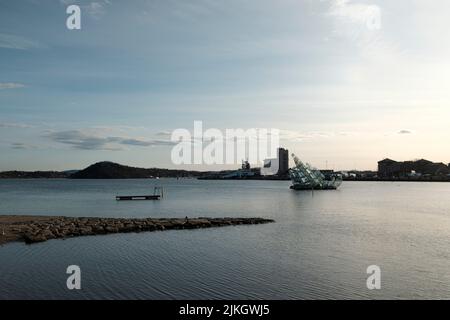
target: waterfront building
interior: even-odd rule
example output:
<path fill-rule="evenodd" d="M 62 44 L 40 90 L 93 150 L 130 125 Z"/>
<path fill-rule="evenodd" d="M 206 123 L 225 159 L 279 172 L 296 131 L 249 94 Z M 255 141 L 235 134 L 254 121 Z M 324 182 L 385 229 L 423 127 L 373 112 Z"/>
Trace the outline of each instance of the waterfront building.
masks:
<path fill-rule="evenodd" d="M 424 175 L 435 176 L 446 175 L 450 174 L 450 167 L 443 163 L 435 163 L 428 160 L 423 159 L 412 161 L 399 162 L 391 159 L 385 159 L 378 162 L 378 176 L 381 178 L 401 178 L 411 176 L 412 173 L 417 176 L 418 175 Z"/>
<path fill-rule="evenodd" d="M 261 169 L 261 176 L 271 176 L 275 175 L 280 176 L 287 176 L 289 169 L 289 150 L 282 148 L 278 148 L 277 158 L 271 159 L 265 159 L 263 166 Z"/>
<path fill-rule="evenodd" d="M 342 178 L 341 174 L 329 172 L 330 173 L 326 175 L 319 170 L 306 163 L 303 163 L 299 158 L 292 154 L 294 159 L 295 167 L 289 170 L 289 174 L 291 178 L 293 185 L 289 188 L 296 190 L 336 190 L 340 186 L 342 182 Z"/>

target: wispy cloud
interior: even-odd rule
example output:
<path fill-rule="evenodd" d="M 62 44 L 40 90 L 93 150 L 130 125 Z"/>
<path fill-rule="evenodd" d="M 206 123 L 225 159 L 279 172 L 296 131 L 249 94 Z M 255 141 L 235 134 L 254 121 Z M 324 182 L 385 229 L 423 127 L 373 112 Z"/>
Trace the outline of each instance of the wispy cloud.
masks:
<path fill-rule="evenodd" d="M 170 138 L 172 134 L 172 132 L 170 131 L 161 131 L 155 134 L 158 136 L 163 137 L 168 137 Z"/>
<path fill-rule="evenodd" d="M 174 7 L 172 7 L 172 14 L 177 17 L 186 20 L 192 20 L 200 18 L 198 17 L 203 17 L 208 15 L 214 10 L 217 3 L 215 1 L 205 0 L 201 0 L 199 1 L 177 1 L 167 2 Z"/>
<path fill-rule="evenodd" d="M 26 128 L 31 128 L 32 126 L 27 124 L 21 123 L 2 122 L 0 122 L 0 123 L 0 128 L 21 128 L 25 129 Z"/>
<path fill-rule="evenodd" d="M 100 0 L 96 1 L 90 1 L 86 4 L 82 5 L 80 5 L 82 12 L 82 13 L 85 12 L 90 16 L 96 19 L 98 19 L 103 16 L 106 12 L 106 7 L 111 4 L 111 0 Z M 78 1 L 72 0 L 60 0 L 60 3 L 64 5 L 77 4 L 78 4 Z"/>
<path fill-rule="evenodd" d="M 51 132 L 44 135 L 55 142 L 57 142 L 71 146 L 76 149 L 87 150 L 123 150 L 122 146 L 139 146 L 143 147 L 166 146 L 174 145 L 170 140 L 154 139 L 143 139 L 115 136 L 103 136 L 90 132 L 84 132 L 81 130 L 70 130 L 68 131 Z"/>
<path fill-rule="evenodd" d="M 15 83 L 9 82 L 7 83 L 0 83 L 0 90 L 9 89 L 16 89 L 25 87 L 25 85 L 20 83 Z"/>
<path fill-rule="evenodd" d="M 339 136 L 347 136 L 354 135 L 357 133 L 349 132 L 303 132 L 291 130 L 280 130 L 280 139 L 286 141 L 295 142 L 299 142 L 303 141 L 307 139 L 322 138 L 329 138 Z"/>
<path fill-rule="evenodd" d="M 99 18 L 104 15 L 106 11 L 105 6 L 106 5 L 110 4 L 110 2 L 106 0 L 104 1 L 92 2 L 83 8 L 88 12 L 88 14 L 91 16 L 95 18 Z"/>
<path fill-rule="evenodd" d="M 410 130 L 407 130 L 403 129 L 405 130 L 401 130 L 397 133 L 400 134 L 402 135 L 403 134 L 410 134 L 414 133 Z"/>
<path fill-rule="evenodd" d="M 326 15 L 333 18 L 335 25 L 334 30 L 334 34 L 343 37 L 347 38 L 361 46 L 366 47 L 380 46 L 379 32 L 382 27 L 382 11 L 380 7 L 374 4 L 360 3 L 356 3 L 351 0 L 332 0 Z"/>
<path fill-rule="evenodd" d="M 0 33 L 0 48 L 13 49 L 22 50 L 26 50 L 36 48 L 43 47 L 43 45 L 37 41 L 33 40 L 20 36 L 9 34 Z"/>
<path fill-rule="evenodd" d="M 373 4 L 357 3 L 353 1 L 349 0 L 333 0 L 329 10 L 327 14 L 341 20 L 341 22 L 351 23 L 365 28 L 368 30 L 376 30 L 381 29 L 381 8 L 378 6 Z"/>
<path fill-rule="evenodd" d="M 113 148 L 108 144 L 118 141 L 117 138 L 111 137 L 100 137 L 88 134 L 78 130 L 71 130 L 67 131 L 62 131 L 49 133 L 45 136 L 56 142 L 69 145 L 77 149 L 90 150 L 109 150 L 116 149 L 118 148 Z"/>
<path fill-rule="evenodd" d="M 170 141 L 166 140 L 156 139 L 147 140 L 139 139 L 125 139 L 121 138 L 120 143 L 124 145 L 139 146 L 172 146 L 174 143 Z"/>
<path fill-rule="evenodd" d="M 12 143 L 11 146 L 12 149 L 21 150 L 33 149 L 37 147 L 34 146 L 29 144 L 18 142 L 14 142 L 16 143 Z"/>

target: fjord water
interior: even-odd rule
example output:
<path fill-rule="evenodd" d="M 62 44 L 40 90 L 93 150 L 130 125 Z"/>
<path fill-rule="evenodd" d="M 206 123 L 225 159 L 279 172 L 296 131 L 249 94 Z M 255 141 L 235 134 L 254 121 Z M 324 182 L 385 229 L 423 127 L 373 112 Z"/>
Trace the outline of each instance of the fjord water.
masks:
<path fill-rule="evenodd" d="M 7 299 L 233 299 L 359 299 L 450 298 L 450 183 L 347 182 L 337 191 L 289 191 L 289 182 L 275 181 L 212 181 L 162 179 L 155 180 L 0 180 L 0 214 L 126 217 L 263 217 L 276 219 L 276 223 L 264 225 L 85 237 L 63 240 L 55 240 L 30 246 L 20 243 L 8 244 L 0 247 L 0 299 Z M 115 202 L 115 195 L 135 195 L 152 193 L 155 185 L 165 187 L 165 198 L 160 201 Z M 82 291 L 69 291 L 66 287 L 66 267 L 75 264 L 82 269 Z M 366 286 L 366 267 L 377 264 L 381 269 L 381 290 L 368 290 Z"/>

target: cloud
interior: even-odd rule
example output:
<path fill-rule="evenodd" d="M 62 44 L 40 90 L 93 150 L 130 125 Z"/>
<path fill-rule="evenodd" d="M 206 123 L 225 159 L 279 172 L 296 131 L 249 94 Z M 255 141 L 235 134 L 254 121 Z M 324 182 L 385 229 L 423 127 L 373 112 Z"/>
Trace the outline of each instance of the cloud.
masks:
<path fill-rule="evenodd" d="M 123 139 L 119 142 L 124 145 L 141 146 L 172 146 L 174 143 L 170 141 L 166 140 L 159 140 L 155 139 L 149 140 L 129 139 Z"/>
<path fill-rule="evenodd" d="M 25 85 L 20 83 L 15 83 L 9 82 L 7 83 L 0 83 L 0 90 L 7 89 L 16 89 L 25 87 Z"/>
<path fill-rule="evenodd" d="M 0 128 L 31 128 L 32 126 L 27 124 L 19 123 L 12 123 L 0 122 Z"/>
<path fill-rule="evenodd" d="M 11 148 L 14 149 L 20 150 L 31 149 L 35 148 L 35 146 L 23 143 L 17 142 L 11 144 Z"/>
<path fill-rule="evenodd" d="M 346 38 L 352 41 L 362 48 L 368 48 L 372 50 L 379 47 L 383 48 L 386 44 L 381 41 L 379 32 L 382 27 L 382 11 L 380 7 L 372 4 L 356 3 L 350 0 L 332 0 L 326 15 L 327 16 L 332 18 L 335 25 L 333 31 L 335 35 Z"/>
<path fill-rule="evenodd" d="M 371 4 L 355 3 L 350 0 L 333 0 L 329 10 L 327 14 L 341 20 L 341 22 L 346 22 L 351 23 L 354 25 L 359 25 L 366 28 L 368 30 L 378 30 L 382 28 L 381 21 L 381 10 L 379 6 Z"/>
<path fill-rule="evenodd" d="M 156 134 L 157 136 L 166 137 L 171 137 L 172 133 L 171 131 L 163 131 L 159 132 Z"/>
<path fill-rule="evenodd" d="M 65 131 L 55 132 L 47 134 L 47 137 L 56 142 L 69 145 L 77 149 L 90 150 L 111 150 L 111 147 L 107 144 L 119 141 L 113 137 L 99 137 L 92 135 L 87 134 L 77 130 L 71 130 L 69 131 Z"/>
<path fill-rule="evenodd" d="M 83 9 L 85 9 L 89 15 L 95 18 L 98 18 L 105 14 L 105 9 L 104 7 L 106 2 L 91 2 L 91 3 L 83 7 Z"/>
<path fill-rule="evenodd" d="M 409 130 L 401 130 L 397 133 L 400 134 L 412 134 L 413 132 Z"/>
<path fill-rule="evenodd" d="M 108 0 L 100 0 L 96 1 L 92 1 L 85 5 L 80 5 L 81 11 L 82 13 L 85 12 L 90 16 L 96 19 L 98 19 L 106 13 L 106 6 L 111 4 L 112 3 Z M 60 0 L 60 3 L 63 5 L 77 4 L 77 1 L 73 0 Z"/>
<path fill-rule="evenodd" d="M 274 136 L 277 135 L 280 140 L 291 142 L 301 142 L 308 139 L 323 138 L 330 138 L 338 136 L 351 136 L 357 134 L 353 132 L 303 132 L 292 130 L 280 130 L 274 131 L 274 129 L 269 129 L 267 132 L 267 138 L 273 139 L 277 138 Z M 222 140 L 224 143 L 228 141 L 235 141 L 251 139 L 256 139 L 260 138 L 262 128 L 251 128 L 249 129 L 243 129 L 242 133 L 235 132 L 238 136 L 233 135 L 227 136 L 227 132 L 225 130 L 221 131 L 222 135 Z M 196 137 L 192 136 L 189 142 L 193 144 L 197 142 L 206 142 L 204 143 L 220 140 L 218 137 Z M 172 132 L 164 131 L 163 132 L 159 132 L 155 135 L 167 137 L 170 140 Z M 243 137 L 238 135 L 243 134 Z M 187 140 L 182 140 L 185 142 Z"/>
<path fill-rule="evenodd" d="M 302 132 L 290 130 L 280 130 L 280 139 L 282 140 L 294 142 L 299 142 L 303 141 L 307 139 L 320 138 L 327 138 L 334 137 L 338 135 L 347 135 L 351 133 L 346 133 L 338 132 L 340 133 L 332 132 Z"/>
<path fill-rule="evenodd" d="M 24 37 L 8 34 L 0 33 L 0 48 L 13 49 L 21 50 L 25 50 L 42 47 L 44 46 L 42 44 L 38 42 Z"/>
<path fill-rule="evenodd" d="M 172 6 L 171 13 L 175 16 L 181 19 L 192 21 L 193 19 L 197 19 L 209 15 L 215 9 L 217 2 L 208 0 L 195 1 L 180 1 L 168 2 L 168 4 Z"/>
<path fill-rule="evenodd" d="M 121 146 L 143 146 L 141 147 L 166 146 L 173 145 L 173 142 L 167 140 L 153 139 L 148 140 L 116 136 L 101 136 L 97 134 L 89 132 L 84 132 L 80 130 L 71 130 L 67 131 L 51 132 L 44 135 L 48 138 L 56 142 L 71 146 L 76 149 L 87 150 L 122 150 Z"/>

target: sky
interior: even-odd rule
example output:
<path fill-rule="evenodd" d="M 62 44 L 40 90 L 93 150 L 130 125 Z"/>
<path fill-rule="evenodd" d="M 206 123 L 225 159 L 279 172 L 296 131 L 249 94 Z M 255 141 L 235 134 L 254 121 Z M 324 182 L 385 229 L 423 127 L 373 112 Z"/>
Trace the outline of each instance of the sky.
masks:
<path fill-rule="evenodd" d="M 159 1 L 79 0 L 0 0 L 0 170 L 58 170 L 81 169 L 95 162 L 107 160 L 133 166 L 179 168 L 171 162 L 170 132 L 181 127 L 193 131 L 194 120 L 203 121 L 204 128 L 280 128 L 282 145 L 316 167 L 340 170 L 375 169 L 378 161 L 387 157 L 398 160 L 423 158 L 446 163 L 450 162 L 450 40 L 448 36 L 450 4 L 448 0 L 353 1 L 349 0 L 163 0 Z M 81 30 L 68 30 L 66 9 L 71 3 L 81 7 Z M 184 165 L 185 169 L 212 170 L 230 167 L 217 165 Z"/>

